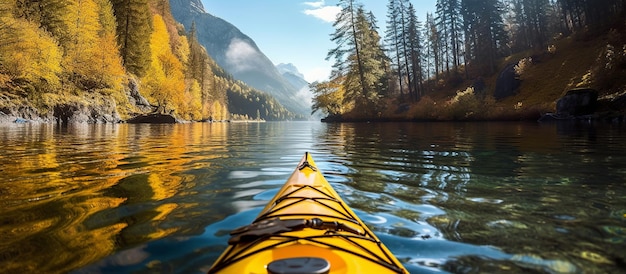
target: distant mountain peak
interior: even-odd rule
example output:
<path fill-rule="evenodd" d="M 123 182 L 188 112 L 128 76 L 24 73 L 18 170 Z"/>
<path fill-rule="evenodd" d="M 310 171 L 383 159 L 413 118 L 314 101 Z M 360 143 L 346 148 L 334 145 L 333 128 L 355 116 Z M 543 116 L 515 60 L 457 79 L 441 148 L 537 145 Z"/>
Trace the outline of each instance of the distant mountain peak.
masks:
<path fill-rule="evenodd" d="M 178 8 L 184 7 L 188 7 L 188 12 L 192 14 L 202 14 L 207 13 L 201 1 L 202 0 L 170 0 L 170 6 Z"/>
<path fill-rule="evenodd" d="M 303 79 L 304 79 L 304 75 L 301 73 L 299 71 L 295 65 L 291 63 L 285 64 L 286 63 L 281 63 L 276 66 L 276 67 L 281 74 L 290 73 L 295 75 Z"/>

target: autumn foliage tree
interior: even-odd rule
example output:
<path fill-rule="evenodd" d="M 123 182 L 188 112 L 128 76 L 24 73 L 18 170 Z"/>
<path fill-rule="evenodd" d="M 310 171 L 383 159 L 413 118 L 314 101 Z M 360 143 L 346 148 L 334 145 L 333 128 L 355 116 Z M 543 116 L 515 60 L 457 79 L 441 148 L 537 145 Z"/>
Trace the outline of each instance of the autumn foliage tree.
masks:
<path fill-rule="evenodd" d="M 102 0 L 76 0 L 73 4 L 71 9 L 66 13 L 68 39 L 64 41 L 65 55 L 63 64 L 64 70 L 68 75 L 68 79 L 78 87 L 84 90 L 90 90 L 106 88 L 120 90 L 124 73 L 115 37 L 115 29 L 111 26 L 112 9 L 110 2 Z"/>
<path fill-rule="evenodd" d="M 29 96 L 49 85 L 54 87 L 59 84 L 59 79 L 58 75 L 62 70 L 61 63 L 63 50 L 57 43 L 55 38 L 47 31 L 41 28 L 39 24 L 19 15 L 24 13 L 19 12 L 17 6 L 7 2 L 3 2 L 0 7 L 0 75 L 4 75 L 4 87 L 7 88 L 8 82 L 13 82 L 14 90 Z"/>
<path fill-rule="evenodd" d="M 314 95 L 312 109 L 312 113 L 321 112 L 325 115 L 330 116 L 340 115 L 346 112 L 352 106 L 343 104 L 345 93 L 340 80 L 335 80 L 333 81 L 311 83 L 310 87 Z"/>
<path fill-rule="evenodd" d="M 187 31 L 172 18 L 168 0 L 17 0 L 0 2 L 0 107 L 11 106 L 4 98 L 25 98 L 15 104 L 29 104 L 42 112 L 51 111 L 56 105 L 69 103 L 74 105 L 101 104 L 116 106 L 120 113 L 126 115 L 140 111 L 137 107 L 130 104 L 129 89 L 133 89 L 148 99 L 156 111 L 173 114 L 182 119 L 229 119 L 226 90 L 236 85 L 232 77 L 220 69 L 194 37 L 186 35 Z"/>
<path fill-rule="evenodd" d="M 109 88 L 112 93 L 116 93 L 121 97 L 122 86 L 126 72 L 123 66 L 122 61 L 117 43 L 116 34 L 116 23 L 112 3 L 108 0 L 94 0 L 99 7 L 98 18 L 101 27 L 97 30 L 98 34 L 96 45 L 93 50 L 93 59 L 90 68 L 92 73 L 91 76 L 98 86 Z"/>
<path fill-rule="evenodd" d="M 167 31 L 165 23 L 160 15 L 153 15 L 153 32 L 150 40 L 151 64 L 147 71 L 146 75 L 143 79 L 145 89 L 150 101 L 157 106 L 159 112 L 166 113 L 173 112 L 184 105 L 184 96 L 185 86 L 183 70 L 183 64 L 174 55 L 169 44 L 170 36 Z"/>

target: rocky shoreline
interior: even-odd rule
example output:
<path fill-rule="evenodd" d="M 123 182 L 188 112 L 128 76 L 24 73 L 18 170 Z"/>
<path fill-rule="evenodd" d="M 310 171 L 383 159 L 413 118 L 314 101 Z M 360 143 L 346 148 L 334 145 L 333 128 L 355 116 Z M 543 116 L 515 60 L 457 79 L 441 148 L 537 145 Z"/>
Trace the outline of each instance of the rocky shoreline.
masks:
<path fill-rule="evenodd" d="M 124 108 L 132 114 L 125 114 L 131 118 L 125 119 L 121 116 L 115 99 L 110 96 L 97 93 L 93 93 L 80 96 L 69 95 L 55 103 L 45 103 L 43 99 L 37 102 L 44 107 L 36 107 L 34 102 L 25 97 L 0 92 L 0 124 L 46 123 L 67 124 L 105 124 L 128 123 L 181 123 L 188 122 L 177 118 L 173 115 L 156 113 L 156 107 L 151 105 L 139 92 L 137 85 L 134 81 L 129 81 L 129 85 L 126 91 L 126 98 L 129 104 Z"/>
<path fill-rule="evenodd" d="M 153 107 L 149 107 L 146 100 L 139 96 L 140 101 L 135 98 L 132 103 L 145 112 L 126 115 L 131 117 L 127 119 L 120 117 L 115 101 L 110 98 L 89 98 L 79 102 L 59 103 L 50 107 L 43 113 L 38 109 L 25 102 L 19 105 L 4 96 L 0 96 L 0 124 L 48 123 L 65 124 L 106 124 L 129 123 L 184 123 L 193 122 L 180 119 L 172 114 L 155 113 Z M 491 121 L 518 121 L 522 120 L 544 122 L 577 122 L 626 123 L 626 94 L 620 94 L 611 98 L 598 98 L 598 92 L 591 89 L 574 89 L 558 100 L 556 112 L 541 114 L 535 117 L 504 117 L 487 120 Z M 353 122 L 427 122 L 432 120 L 407 119 L 396 117 L 386 117 L 352 118 L 337 116 L 325 117 L 322 122 L 332 123 Z M 488 121 L 480 120 L 466 119 L 465 121 Z"/>
<path fill-rule="evenodd" d="M 156 123 L 161 124 L 184 123 L 189 122 L 176 118 L 174 115 L 153 113 L 149 114 L 140 114 L 126 120 L 121 119 L 117 112 L 108 112 L 102 113 L 89 106 L 81 107 L 61 105 L 54 108 L 54 112 L 43 115 L 38 114 L 37 111 L 31 110 L 16 112 L 5 113 L 4 111 L 0 111 L 0 124 L 50 123 L 63 124 L 106 124 L 129 123 Z"/>
<path fill-rule="evenodd" d="M 24 106 L 6 107 L 0 108 L 0 123 L 61 123 L 65 124 L 70 123 L 119 123 L 123 121 L 115 108 L 115 102 L 105 105 L 99 105 L 72 103 L 54 105 L 48 112 L 42 113 L 35 108 L 28 106 Z"/>

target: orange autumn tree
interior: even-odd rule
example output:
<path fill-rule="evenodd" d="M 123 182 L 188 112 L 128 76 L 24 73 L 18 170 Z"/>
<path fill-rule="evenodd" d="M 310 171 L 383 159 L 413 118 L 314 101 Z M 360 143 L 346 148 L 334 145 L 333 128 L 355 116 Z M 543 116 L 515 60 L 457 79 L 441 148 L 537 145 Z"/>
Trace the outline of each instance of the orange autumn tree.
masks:
<path fill-rule="evenodd" d="M 170 14 L 169 1 L 165 0 L 19 0 L 15 1 L 0 1 L 0 95 L 8 94 L 12 100 L 4 105 L 11 107 L 22 104 L 32 106 L 44 114 L 59 104 L 76 103 L 83 106 L 94 104 L 115 106 L 122 119 L 140 111 L 127 94 L 129 79 L 139 80 L 138 91 L 163 113 L 171 113 L 182 119 L 198 120 L 207 119 L 228 119 L 228 107 L 226 91 L 232 83 L 225 72 L 211 59 L 195 38 L 182 34 L 187 32 Z"/>
<path fill-rule="evenodd" d="M 316 82 L 311 84 L 310 87 L 313 92 L 314 96 L 313 100 L 312 113 L 320 111 L 327 116 L 338 115 L 343 114 L 351 110 L 354 106 L 354 102 L 345 102 L 345 89 L 341 83 L 344 78 L 339 78 L 334 80 L 322 82 Z"/>
<path fill-rule="evenodd" d="M 56 23 L 63 29 L 63 35 L 59 36 L 59 42 L 64 47 L 65 51 L 63 62 L 64 69 L 68 76 L 69 80 L 75 83 L 79 86 L 91 87 L 91 84 L 87 84 L 91 79 L 89 69 L 92 65 L 90 62 L 98 39 L 97 32 L 100 28 L 98 20 L 97 6 L 92 0 L 77 0 L 73 1 L 68 1 L 68 5 L 63 16 L 59 16 L 60 22 Z"/>
<path fill-rule="evenodd" d="M 188 104 L 182 105 L 181 108 L 185 108 L 186 118 L 193 120 L 198 120 L 202 119 L 202 92 L 201 88 L 199 84 L 196 80 L 191 80 L 191 83 L 188 89 L 185 93 L 185 102 L 188 102 Z"/>
<path fill-rule="evenodd" d="M 113 10 L 113 6 L 109 0 L 94 0 L 99 7 L 98 20 L 100 24 L 100 28 L 98 31 L 97 47 L 93 50 L 93 65 L 91 68 L 93 79 L 99 83 L 111 89 L 117 100 L 122 100 L 118 97 L 124 97 L 122 85 L 126 75 L 117 42 L 116 31 L 116 21 Z"/>
<path fill-rule="evenodd" d="M 227 107 L 222 105 L 218 100 L 214 101 L 211 107 L 211 114 L 210 116 L 214 119 L 218 121 L 229 119 L 229 116 Z"/>
<path fill-rule="evenodd" d="M 184 104 L 184 99 L 185 85 L 183 69 L 183 65 L 173 53 L 169 43 L 170 38 L 164 21 L 159 14 L 153 16 L 153 31 L 150 39 L 151 63 L 146 75 L 142 80 L 144 83 L 144 93 L 152 103 L 157 106 L 158 112 L 165 113 L 179 113 L 180 106 Z"/>
<path fill-rule="evenodd" d="M 121 90 L 122 81 L 125 73 L 117 47 L 115 35 L 115 20 L 112 6 L 109 1 L 101 0 L 75 0 L 67 11 L 64 17 L 66 29 L 69 34 L 66 41 L 61 41 L 66 49 L 66 55 L 64 59 L 64 65 L 69 77 L 79 88 L 89 91 L 95 89 L 112 88 L 116 90 Z"/>
<path fill-rule="evenodd" d="M 14 16 L 18 11 L 13 2 L 4 2 L 0 4 L 0 75 L 0 85 L 5 85 L 9 82 L 14 81 L 18 81 L 25 84 L 15 87 L 15 91 L 20 91 L 29 97 L 35 96 L 35 93 L 44 87 L 53 88 L 59 84 L 59 79 L 58 75 L 62 70 L 61 64 L 62 56 L 62 49 L 58 44 L 55 38 L 47 31 L 39 27 L 39 24 L 30 20 Z"/>
<path fill-rule="evenodd" d="M 76 95 L 83 91 L 91 92 L 98 91 L 106 95 L 113 95 L 119 103 L 125 99 L 122 84 L 126 73 L 122 64 L 116 40 L 116 24 L 111 2 L 107 0 L 51 0 L 47 1 L 23 1 L 18 5 L 14 2 L 4 2 L 0 4 L 0 50 L 0 73 L 6 75 L 3 79 L 16 83 L 20 83 L 35 102 L 45 94 L 61 94 L 67 91 L 74 91 Z"/>

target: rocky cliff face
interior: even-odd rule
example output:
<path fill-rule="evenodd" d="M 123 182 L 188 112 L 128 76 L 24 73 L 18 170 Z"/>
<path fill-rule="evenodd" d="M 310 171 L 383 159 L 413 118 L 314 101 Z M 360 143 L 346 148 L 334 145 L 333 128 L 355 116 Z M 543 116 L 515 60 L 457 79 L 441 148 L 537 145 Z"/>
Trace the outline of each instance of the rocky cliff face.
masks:
<path fill-rule="evenodd" d="M 253 39 L 244 34 L 236 27 L 228 22 L 205 11 L 200 0 L 170 0 L 171 9 L 175 19 L 183 24 L 188 31 L 195 21 L 198 40 L 206 48 L 208 53 L 219 65 L 236 78 L 256 89 L 268 93 L 274 97 L 286 108 L 295 113 L 308 116 L 310 111 L 310 104 L 304 102 L 297 97 L 299 89 L 295 87 L 281 75 L 273 64 L 259 49 Z"/>
<path fill-rule="evenodd" d="M 59 103 L 49 109 L 41 110 L 27 103 L 20 102 L 15 100 L 4 100 L 8 98 L 0 98 L 0 123 L 47 123 L 54 122 L 67 124 L 70 123 L 118 123 L 122 121 L 116 107 L 115 101 L 110 98 L 102 98 L 98 95 L 94 95 L 92 98 L 85 98 L 80 102 Z"/>

